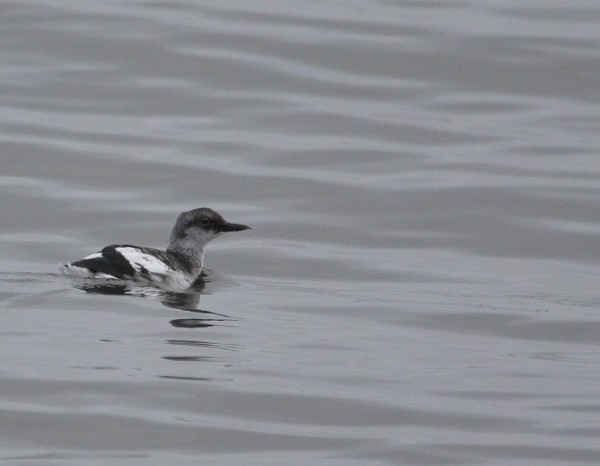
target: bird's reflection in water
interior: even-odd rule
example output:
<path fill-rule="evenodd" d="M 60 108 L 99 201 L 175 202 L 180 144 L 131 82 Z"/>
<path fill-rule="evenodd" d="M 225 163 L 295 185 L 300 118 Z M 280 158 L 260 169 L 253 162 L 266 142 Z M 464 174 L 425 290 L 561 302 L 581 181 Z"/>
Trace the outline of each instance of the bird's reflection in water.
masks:
<path fill-rule="evenodd" d="M 231 355 L 239 350 L 238 345 L 219 341 L 209 341 L 205 332 L 198 332 L 204 329 L 227 326 L 240 319 L 223 314 L 200 309 L 199 305 L 202 294 L 207 294 L 232 284 L 231 280 L 212 272 L 201 276 L 192 287 L 184 292 L 172 292 L 124 281 L 92 279 L 72 279 L 73 286 L 88 293 L 108 295 L 119 295 L 134 296 L 159 302 L 171 309 L 166 314 L 180 313 L 179 318 L 169 319 L 169 338 L 161 342 L 167 346 L 162 347 L 166 354 L 162 354 L 161 359 L 170 363 L 164 368 L 165 373 L 158 374 L 157 377 L 167 379 L 198 382 L 209 382 L 217 379 L 205 374 L 206 364 L 231 365 L 234 360 Z"/>
<path fill-rule="evenodd" d="M 229 316 L 204 310 L 198 308 L 201 296 L 206 286 L 211 280 L 208 274 L 203 273 L 199 279 L 189 289 L 184 292 L 167 291 L 134 283 L 113 280 L 91 279 L 74 279 L 74 286 L 88 293 L 110 295 L 123 295 L 155 298 L 167 307 L 195 313 L 198 317 L 174 319 L 169 322 L 172 326 L 180 328 L 205 328 L 214 326 L 224 322 L 238 320 Z"/>

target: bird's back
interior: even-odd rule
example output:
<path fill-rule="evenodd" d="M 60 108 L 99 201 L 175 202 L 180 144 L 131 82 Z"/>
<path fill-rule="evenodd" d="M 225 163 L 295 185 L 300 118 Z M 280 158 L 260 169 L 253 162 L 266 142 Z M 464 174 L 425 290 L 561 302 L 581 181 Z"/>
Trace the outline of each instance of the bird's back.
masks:
<path fill-rule="evenodd" d="M 102 249 L 102 251 L 61 267 L 61 272 L 70 275 L 81 277 L 108 278 L 146 282 L 168 286 L 174 284 L 178 287 L 185 287 L 191 285 L 197 277 L 193 273 L 189 264 L 183 259 L 174 254 L 156 249 L 129 245 L 111 245 Z"/>

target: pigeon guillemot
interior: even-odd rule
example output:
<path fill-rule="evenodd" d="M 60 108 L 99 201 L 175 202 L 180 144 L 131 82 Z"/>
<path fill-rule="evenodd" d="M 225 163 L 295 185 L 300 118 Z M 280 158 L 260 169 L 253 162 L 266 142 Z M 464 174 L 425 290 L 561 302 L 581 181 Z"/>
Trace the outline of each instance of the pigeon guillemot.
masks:
<path fill-rule="evenodd" d="M 72 263 L 61 265 L 59 270 L 64 274 L 78 277 L 129 280 L 146 283 L 173 290 L 181 290 L 189 288 L 198 278 L 202 272 L 204 255 L 204 246 L 213 239 L 226 232 L 251 229 L 247 225 L 228 223 L 220 214 L 209 208 L 199 208 L 180 214 L 172 231 L 169 244 L 166 251 L 151 248 L 128 245 L 109 245 L 99 252 Z"/>

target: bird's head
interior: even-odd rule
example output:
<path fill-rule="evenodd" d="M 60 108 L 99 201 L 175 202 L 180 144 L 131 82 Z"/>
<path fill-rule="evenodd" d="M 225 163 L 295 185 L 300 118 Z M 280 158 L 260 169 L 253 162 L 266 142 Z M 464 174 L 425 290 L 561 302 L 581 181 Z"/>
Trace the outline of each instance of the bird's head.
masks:
<path fill-rule="evenodd" d="M 217 212 L 209 208 L 204 207 L 181 213 L 178 218 L 171 234 L 169 249 L 171 249 L 175 246 L 184 244 L 188 247 L 198 248 L 202 249 L 208 242 L 226 232 L 241 231 L 251 228 L 241 224 L 229 223 Z"/>

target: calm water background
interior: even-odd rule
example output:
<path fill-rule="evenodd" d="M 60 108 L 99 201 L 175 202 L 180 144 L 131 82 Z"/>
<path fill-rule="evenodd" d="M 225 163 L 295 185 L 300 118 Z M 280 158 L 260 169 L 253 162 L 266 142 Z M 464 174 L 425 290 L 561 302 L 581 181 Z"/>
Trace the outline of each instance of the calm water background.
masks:
<path fill-rule="evenodd" d="M 21 1 L 0 3 L 0 463 L 14 465 L 306 465 L 559 465 L 600 463 L 600 158 L 600 3 L 596 1 L 220 1 L 195 2 Z M 96 286 L 56 276 L 56 266 L 117 242 L 164 247 L 178 212 L 201 206 L 212 206 L 230 220 L 251 225 L 254 230 L 221 238 L 208 246 L 206 278 L 189 294 L 169 294 L 147 289 Z"/>

